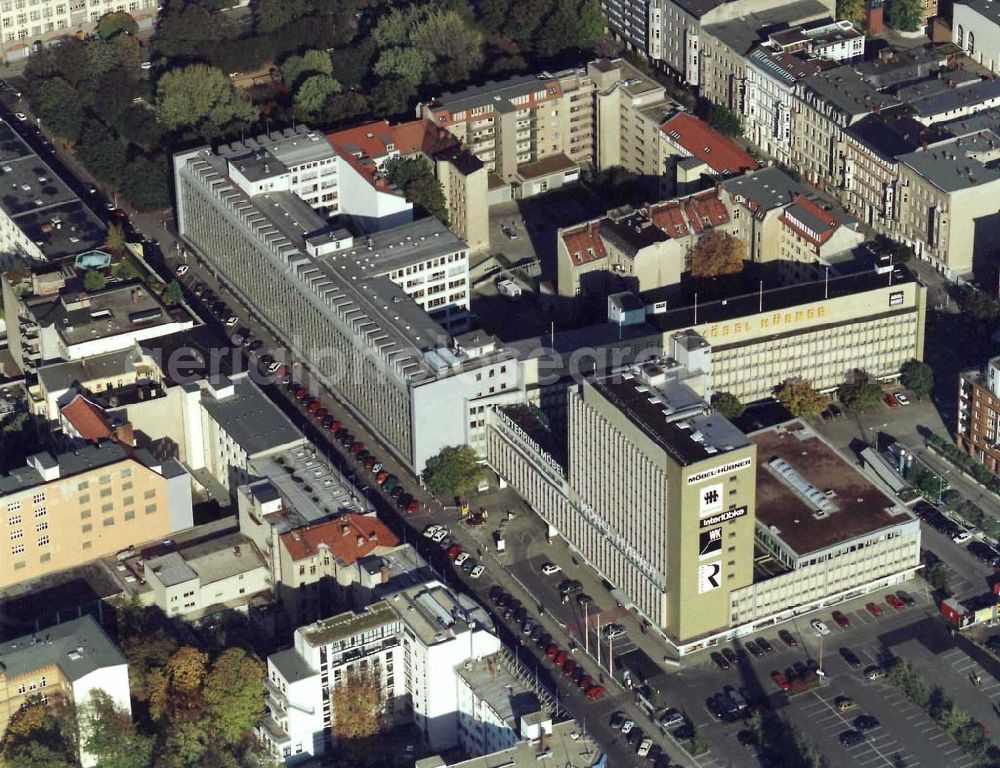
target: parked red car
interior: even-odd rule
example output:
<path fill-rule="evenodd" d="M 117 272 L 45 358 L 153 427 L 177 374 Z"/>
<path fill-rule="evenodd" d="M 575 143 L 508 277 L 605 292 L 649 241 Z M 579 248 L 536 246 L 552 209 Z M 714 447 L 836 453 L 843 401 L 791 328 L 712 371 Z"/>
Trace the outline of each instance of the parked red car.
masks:
<path fill-rule="evenodd" d="M 851 627 L 851 623 L 848 617 L 847 617 L 840 611 L 832 611 L 832 617 L 835 623 L 842 628 L 846 629 Z"/>
<path fill-rule="evenodd" d="M 594 685 L 586 691 L 586 695 L 589 700 L 594 701 L 599 699 L 604 695 L 605 689 L 600 685 Z"/>
<path fill-rule="evenodd" d="M 313 413 L 314 417 L 317 421 L 322 421 L 328 414 L 328 410 L 324 407 L 321 407 Z"/>
<path fill-rule="evenodd" d="M 453 545 L 448 551 L 448 558 L 453 562 L 462 551 L 461 546 L 457 545 Z"/>
<path fill-rule="evenodd" d="M 300 401 L 304 400 L 308 395 L 308 391 L 305 387 L 301 387 L 295 391 L 293 396 L 295 400 Z"/>
<path fill-rule="evenodd" d="M 556 667 L 562 667 L 566 663 L 568 656 L 568 652 L 564 650 L 560 650 L 554 658 L 553 661 Z"/>
<path fill-rule="evenodd" d="M 321 409 L 322 405 L 319 400 L 315 400 L 311 402 L 307 408 L 307 412 L 311 414 L 315 414 L 319 410 Z"/>
<path fill-rule="evenodd" d="M 420 511 L 421 506 L 419 501 L 414 499 L 407 506 L 405 510 L 408 514 L 414 514 Z"/>
<path fill-rule="evenodd" d="M 547 646 L 546 651 L 546 655 L 550 660 L 554 660 L 560 651 L 559 645 L 555 643 L 552 643 Z"/>
<path fill-rule="evenodd" d="M 328 427 L 328 430 L 335 433 L 341 429 L 343 425 L 340 421 L 335 419 Z"/>
<path fill-rule="evenodd" d="M 781 673 L 776 671 L 771 674 L 772 681 L 776 684 L 779 689 L 783 691 L 788 691 L 791 689 L 791 685 L 785 676 Z"/>
<path fill-rule="evenodd" d="M 885 599 L 887 603 L 893 607 L 897 611 L 902 610 L 905 606 L 901 599 L 894 594 L 888 594 Z"/>
<path fill-rule="evenodd" d="M 877 604 L 873 602 L 869 602 L 865 607 L 868 612 L 875 617 L 880 617 L 883 615 L 883 611 L 881 607 Z"/>
<path fill-rule="evenodd" d="M 384 484 L 391 474 L 387 471 L 383 470 L 377 474 L 376 479 L 376 483 L 380 486 Z"/>
<path fill-rule="evenodd" d="M 359 441 L 355 441 L 350 448 L 350 453 L 355 456 L 359 453 L 365 448 L 365 444 Z"/>
<path fill-rule="evenodd" d="M 898 408 L 900 404 L 894 395 L 890 393 L 886 393 L 883 398 L 884 402 L 891 408 Z"/>

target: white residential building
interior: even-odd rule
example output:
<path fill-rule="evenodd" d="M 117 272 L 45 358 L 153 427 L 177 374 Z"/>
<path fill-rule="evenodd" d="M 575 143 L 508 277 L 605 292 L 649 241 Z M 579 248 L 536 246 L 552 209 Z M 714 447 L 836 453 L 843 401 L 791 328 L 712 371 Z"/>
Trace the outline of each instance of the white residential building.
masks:
<path fill-rule="evenodd" d="M 258 731 L 273 754 L 284 757 L 288 766 L 329 751 L 334 745 L 336 714 L 332 705 L 331 690 L 356 675 L 372 675 L 379 686 L 386 716 L 414 721 L 433 750 L 445 750 L 459 744 L 459 688 L 457 667 L 467 661 L 499 652 L 501 646 L 487 613 L 472 600 L 435 581 L 405 589 L 357 613 L 349 612 L 297 629 L 293 648 L 269 656 L 264 698 L 268 711 Z"/>
<path fill-rule="evenodd" d="M 76 35 L 93 32 L 97 21 L 107 13 L 115 11 L 126 11 L 135 19 L 142 30 L 153 26 L 160 6 L 159 0 L 131 0 L 127 3 L 113 0 L 43 0 L 26 5 L 23 0 L 3 0 L 0 4 L 0 29 L 4 62 L 17 61 L 41 50 L 42 46 Z"/>
<path fill-rule="evenodd" d="M 816 60 L 805 60 L 793 54 L 777 53 L 759 46 L 748 55 L 744 88 L 744 97 L 741 103 L 742 116 L 744 120 L 744 136 L 759 147 L 764 153 L 781 163 L 789 164 L 792 147 L 792 130 L 793 112 L 797 107 L 795 96 L 795 84 L 800 78 L 818 74 L 824 66 Z"/>
<path fill-rule="evenodd" d="M 144 561 L 144 577 L 150 588 L 149 599 L 168 616 L 196 618 L 227 608 L 235 609 L 244 608 L 251 597 L 270 588 L 270 573 L 261 555 L 250 541 L 237 532 L 215 537 L 188 547 L 179 547 Z"/>

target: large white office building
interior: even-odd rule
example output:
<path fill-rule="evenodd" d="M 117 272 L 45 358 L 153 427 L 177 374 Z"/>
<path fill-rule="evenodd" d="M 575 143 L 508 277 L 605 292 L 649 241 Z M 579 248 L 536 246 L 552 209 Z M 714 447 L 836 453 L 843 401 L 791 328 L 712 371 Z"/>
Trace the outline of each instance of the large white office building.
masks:
<path fill-rule="evenodd" d="M 318 210 L 331 214 L 334 201 L 323 194 L 310 205 L 288 185 L 270 189 L 263 179 L 272 169 L 277 145 L 307 142 L 320 160 L 335 152 L 321 136 L 299 129 L 270 139 L 182 153 L 174 157 L 178 228 L 183 237 L 222 277 L 244 303 L 271 324 L 274 332 L 317 379 L 332 389 L 405 462 L 417 470 L 445 446 L 481 443 L 485 429 L 485 407 L 519 400 L 520 380 L 513 356 L 493 340 L 472 334 L 456 335 L 467 328 L 469 291 L 467 245 L 433 217 L 396 226 L 393 216 L 361 222 L 375 232 L 357 237 Z M 357 220 L 347 196 L 336 201 L 340 212 Z M 270 311 L 275 305 L 284 307 L 279 316 Z M 253 184 L 243 182 L 250 174 L 254 165 Z"/>

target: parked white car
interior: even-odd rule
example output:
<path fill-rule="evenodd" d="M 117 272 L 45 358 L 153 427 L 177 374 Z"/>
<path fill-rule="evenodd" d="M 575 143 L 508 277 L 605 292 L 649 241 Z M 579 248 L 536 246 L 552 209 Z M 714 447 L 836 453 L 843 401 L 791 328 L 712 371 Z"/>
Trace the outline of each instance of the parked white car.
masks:
<path fill-rule="evenodd" d="M 469 554 L 465 552 L 460 552 L 455 558 L 454 563 L 456 566 L 460 566 L 469 559 Z"/>
<path fill-rule="evenodd" d="M 482 565 L 476 565 L 470 573 L 470 577 L 474 579 L 480 578 L 485 571 L 485 567 Z"/>
<path fill-rule="evenodd" d="M 822 621 L 817 619 L 812 621 L 811 624 L 812 628 L 816 631 L 818 635 L 825 636 L 830 633 L 829 627 Z"/>
<path fill-rule="evenodd" d="M 561 567 L 556 564 L 550 562 L 546 562 L 541 568 L 541 573 L 547 576 L 555 574 L 561 572 Z"/>
<path fill-rule="evenodd" d="M 186 274 L 189 270 L 189 265 L 185 264 L 180 264 L 175 271 L 175 274 L 180 277 Z"/>

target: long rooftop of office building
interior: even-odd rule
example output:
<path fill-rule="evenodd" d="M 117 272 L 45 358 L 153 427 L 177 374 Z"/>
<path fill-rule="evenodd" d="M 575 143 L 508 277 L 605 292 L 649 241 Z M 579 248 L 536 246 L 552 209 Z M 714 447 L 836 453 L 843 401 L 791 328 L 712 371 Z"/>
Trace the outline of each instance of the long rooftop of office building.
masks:
<path fill-rule="evenodd" d="M 469 358 L 455 348 L 450 334 L 386 275 L 409 266 L 439 259 L 442 267 L 465 252 L 466 244 L 432 216 L 358 238 L 321 214 L 291 191 L 267 191 L 251 194 L 247 190 L 257 189 L 245 177 L 274 173 L 272 155 L 282 156 L 275 148 L 283 143 L 301 144 L 324 157 L 337 154 L 321 134 L 302 130 L 266 141 L 254 152 L 251 143 L 225 145 L 214 152 L 206 148 L 183 158 L 187 171 L 233 213 L 271 255 L 330 313 L 351 326 L 355 334 L 377 350 L 388 367 L 412 383 L 443 376 L 463 367 Z"/>
<path fill-rule="evenodd" d="M 646 363 L 593 380 L 591 384 L 649 437 L 660 446 L 679 464 L 686 466 L 749 445 L 746 436 L 723 416 L 710 407 L 684 380 L 688 373 L 687 369 L 673 360 Z"/>
<path fill-rule="evenodd" d="M 106 240 L 106 231 L 102 222 L 56 174 L 17 134 L 8 123 L 0 120 L 0 182 L 4 190 L 0 206 L 13 222 L 39 250 L 46 259 L 53 260 L 72 255 L 103 245 Z"/>

